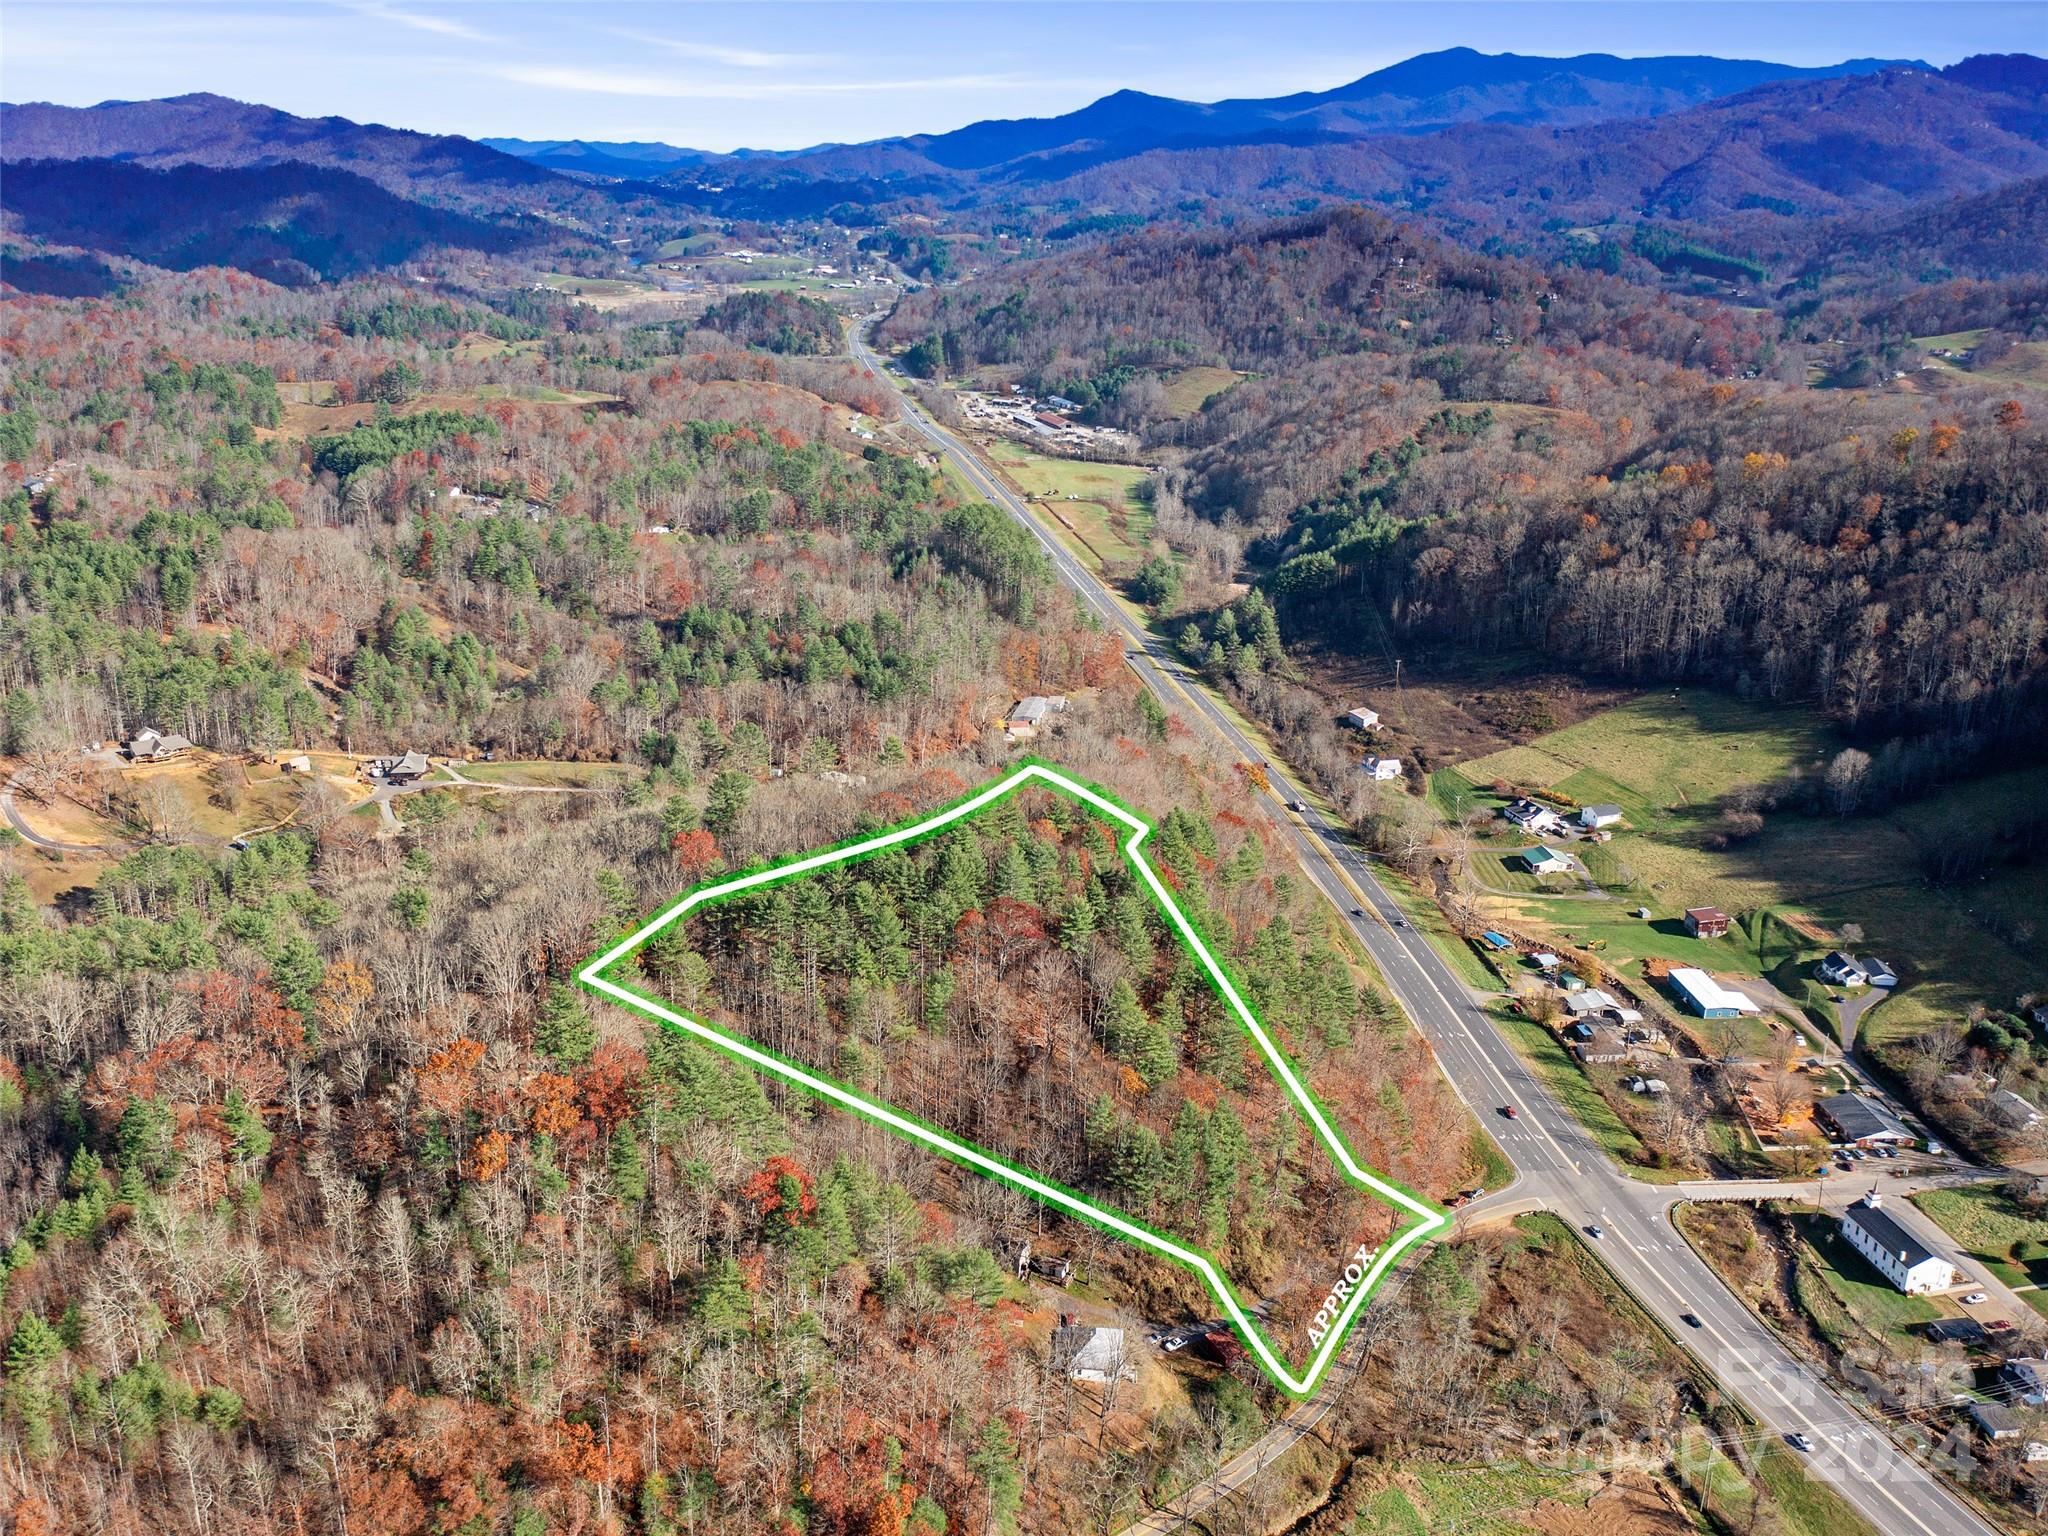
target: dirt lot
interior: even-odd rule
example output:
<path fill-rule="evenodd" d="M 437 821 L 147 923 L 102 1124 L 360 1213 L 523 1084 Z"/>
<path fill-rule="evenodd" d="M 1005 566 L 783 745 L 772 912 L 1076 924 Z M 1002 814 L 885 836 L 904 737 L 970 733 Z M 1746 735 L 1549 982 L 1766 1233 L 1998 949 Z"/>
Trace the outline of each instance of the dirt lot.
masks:
<path fill-rule="evenodd" d="M 1426 769 L 1467 761 L 1569 725 L 1629 701 L 1636 689 L 1595 683 L 1518 659 L 1470 661 L 1428 651 L 1402 655 L 1400 692 L 1394 689 L 1394 661 L 1390 646 L 1369 655 L 1340 655 L 1322 650 L 1302 655 L 1303 682 L 1330 700 L 1335 716 L 1365 701 L 1378 710 L 1397 749 L 1408 748 Z"/>

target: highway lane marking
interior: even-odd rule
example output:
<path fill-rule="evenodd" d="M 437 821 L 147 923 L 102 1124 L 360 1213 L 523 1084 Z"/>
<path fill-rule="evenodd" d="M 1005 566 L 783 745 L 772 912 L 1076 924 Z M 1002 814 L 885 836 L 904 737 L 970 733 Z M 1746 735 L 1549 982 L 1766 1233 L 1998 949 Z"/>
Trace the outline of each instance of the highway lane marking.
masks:
<path fill-rule="evenodd" d="M 1037 542 L 1051 554 L 1055 567 L 1077 578 L 1069 583 L 1078 589 L 1091 607 L 1111 618 L 1118 632 L 1136 640 L 1151 670 L 1222 731 L 1227 740 L 1250 751 L 1252 746 L 1227 719 L 1217 718 L 1217 712 L 1190 694 L 1156 661 L 1151 637 L 1134 631 L 1128 618 L 1119 610 L 1106 607 L 1095 591 L 1097 584 L 1042 527 L 1027 511 L 1020 515 Z M 1452 1004 L 1429 971 L 1408 952 L 1408 945 L 1396 937 L 1396 953 L 1401 955 L 1443 1006 L 1458 1032 L 1472 1044 L 1479 1060 L 1505 1092 L 1514 1093 L 1506 1076 L 1487 1051 L 1478 1045 L 1459 1008 Z M 1015 513 L 1019 511 L 1016 501 L 999 487 L 993 485 L 969 452 L 950 436 L 927 426 L 916 411 L 908 411 L 908 418 L 921 434 L 934 443 L 975 482 L 991 492 Z M 1656 1269 L 1644 1255 L 1623 1234 L 1623 1244 L 1683 1309 L 1691 1305 Z M 1917 1517 L 1886 1489 L 1873 1481 L 1871 1485 L 1903 1516 L 1928 1536 L 1936 1536 L 1936 1532 Z M 1556 1154 L 1577 1173 L 1583 1176 L 1584 1171 L 1541 1123 L 1532 1117 L 1531 1122 Z M 1789 1413 L 1797 1414 L 1797 1407 L 1774 1384 L 1772 1390 L 1780 1405 Z M 1919 1471 L 1924 1471 L 1913 1463 L 1887 1438 L 1884 1442 L 1892 1453 Z M 1789 1361 L 1791 1357 L 1765 1333 L 1766 1347 L 1775 1349 Z M 1934 1489 L 1943 1496 L 1952 1498 L 1930 1474 L 1925 1474 Z M 1711 1330 L 1724 1349 L 1731 1348 L 1728 1339 L 1717 1330 Z M 1511 1049 L 1488 1024 L 1489 1032 L 1503 1049 Z M 1621 1176 L 1602 1165 L 1601 1172 L 1621 1183 Z M 1820 1390 L 1834 1396 L 1824 1385 Z M 1851 1480 L 1842 1479 L 1845 1487 Z M 1255 759 L 1261 755 L 1252 750 Z M 1751 1325 L 1762 1328 L 1751 1319 Z M 1368 908 L 1377 905 L 1368 901 Z"/>
<path fill-rule="evenodd" d="M 1664 1288 L 1678 1305 L 1701 1320 L 1703 1330 L 1733 1357 L 1741 1350 L 1713 1324 L 1713 1305 L 1691 1302 L 1672 1285 L 1660 1268 L 1638 1249 L 1621 1228 L 1614 1232 L 1623 1247 L 1636 1257 L 1642 1270 Z M 1836 1396 L 1758 1322 L 1745 1311 L 1745 1326 L 1759 1331 L 1767 1349 L 1775 1352 L 1793 1366 L 1793 1376 L 1817 1395 Z M 1931 1536 L 1942 1536 L 1905 1506 L 1874 1476 L 1863 1479 L 1842 1479 L 1842 1487 L 1859 1482 L 1877 1492 L 1914 1526 Z M 1775 1381 L 1758 1377 L 1788 1415 L 1803 1423 L 1808 1416 Z M 1879 1436 L 1890 1455 L 1923 1472 L 1888 1436 Z M 1739 1306 L 1728 1292 L 1717 1300 Z M 1704 1269 L 1708 1266 L 1687 1245 L 1687 1250 Z M 1933 1486 L 1947 1494 L 1936 1481 Z"/>

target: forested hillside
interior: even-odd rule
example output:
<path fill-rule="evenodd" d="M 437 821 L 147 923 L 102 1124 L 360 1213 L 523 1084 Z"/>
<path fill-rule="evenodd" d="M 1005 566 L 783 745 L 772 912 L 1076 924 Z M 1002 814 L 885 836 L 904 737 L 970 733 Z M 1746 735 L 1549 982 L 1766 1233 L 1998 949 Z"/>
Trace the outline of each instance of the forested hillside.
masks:
<path fill-rule="evenodd" d="M 707 908 L 650 945 L 638 968 L 677 1003 L 702 1009 L 795 1061 L 850 1082 L 1027 1170 L 1098 1199 L 1211 1254 L 1247 1299 L 1286 1298 L 1275 1320 L 1282 1350 L 1301 1361 L 1313 1353 L 1301 1330 L 1334 1257 L 1387 1238 L 1400 1212 L 1347 1186 L 1210 982 L 1119 853 L 1115 828 L 1049 791 L 1015 794 L 940 837 Z M 1191 919 L 1243 981 L 1248 999 L 1366 1160 L 1424 1188 L 1448 1188 L 1465 1162 L 1450 1103 L 1428 1083 L 1426 1056 L 1406 1048 L 1396 1009 L 1378 989 L 1363 989 L 1312 896 L 1276 865 L 1263 833 L 1236 810 L 1212 803 L 1206 813 L 1176 808 L 1161 820 L 1152 853 Z M 1374 1091 L 1396 1082 L 1407 1107 L 1397 1130 Z"/>
<path fill-rule="evenodd" d="M 1053 1312 L 1006 1267 L 1020 1232 L 1076 1257 L 1098 1307 L 1132 1326 L 1210 1306 L 1193 1276 L 1040 1213 L 570 989 L 573 968 L 689 883 L 937 804 L 1000 759 L 992 718 L 1021 692 L 1067 692 L 1061 758 L 1140 807 L 1208 806 L 1180 865 L 1232 949 L 1283 956 L 1296 1045 L 1319 1064 L 1350 1042 L 1333 1096 L 1370 1154 L 1439 1192 L 1465 1172 L 1466 1126 L 1414 1038 L 1387 1018 L 1246 827 L 1246 785 L 1209 767 L 1136 708 L 1116 645 L 1077 620 L 1023 532 L 891 449 L 848 450 L 844 407 L 880 408 L 848 361 L 735 350 L 714 330 L 607 322 L 522 294 L 491 308 L 375 283 L 295 292 L 205 271 L 146 283 L 122 302 L 11 300 L 3 445 L 14 490 L 0 513 L 0 742 L 28 814 L 107 829 L 103 854 L 0 846 L 0 1200 L 8 1515 L 21 1531 L 872 1531 L 1072 1530 L 1099 1500 L 1183 1485 L 1259 1429 L 1259 1391 L 1226 1374 L 1204 1384 L 1146 1367 L 1144 1421 L 1119 1416 L 1109 1459 L 1096 1415 L 1048 1363 Z M 975 881 L 970 900 L 996 914 L 1046 903 L 1035 966 L 1080 1018 L 1148 1010 L 1089 1156 L 1166 1114 L 1145 1086 L 1183 1056 L 1233 1080 L 1243 1066 L 1120 947 L 1155 945 L 1113 870 L 1029 835 Z M 344 769 L 277 781 L 272 756 L 406 749 L 548 761 L 533 768 L 475 761 L 379 808 Z M 77 751 L 150 724 L 192 737 L 195 760 L 143 773 Z M 951 1003 L 964 1042 L 993 1014 L 1026 1015 L 1029 978 L 1008 975 Z M 1226 1217 L 1248 1267 L 1270 1225 L 1250 1159 Z M 884 1002 L 855 951 L 832 950 L 835 1017 Z M 878 925 L 860 930 L 887 976 L 901 957 Z M 769 999 L 742 988 L 724 1003 L 751 1018 Z"/>
<path fill-rule="evenodd" d="M 2048 448 L 2038 403 L 1981 392 L 1946 397 L 1809 391 L 1799 334 L 1767 313 L 1672 300 L 1618 280 L 1462 253 L 1367 213 L 1344 211 L 1225 237 L 1145 235 L 904 301 L 882 331 L 897 340 L 937 337 L 924 353 L 943 367 L 1013 369 L 1056 388 L 1073 378 L 1112 400 L 1135 378 L 1193 362 L 1261 373 L 1210 401 L 1191 421 L 1157 420 L 1151 440 L 1191 449 L 1161 489 L 1163 518 L 1186 514 L 1236 532 L 1288 638 L 1354 649 L 1407 633 L 1482 653 L 1536 650 L 1593 674 L 1633 680 L 1700 681 L 1819 704 L 1855 730 L 1945 738 L 1968 758 L 1994 739 L 2041 739 L 2048 607 L 2038 580 Z M 1231 670 L 1260 667 L 1258 655 L 1231 653 Z"/>

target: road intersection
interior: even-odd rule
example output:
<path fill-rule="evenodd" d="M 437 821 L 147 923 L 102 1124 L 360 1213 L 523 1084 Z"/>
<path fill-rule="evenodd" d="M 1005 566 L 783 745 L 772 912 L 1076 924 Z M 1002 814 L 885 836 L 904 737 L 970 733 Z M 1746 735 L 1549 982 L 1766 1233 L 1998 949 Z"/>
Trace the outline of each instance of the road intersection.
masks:
<path fill-rule="evenodd" d="M 984 496 L 1032 532 L 1059 577 L 1109 630 L 1124 638 L 1128 664 L 1169 709 L 1191 718 L 1236 759 L 1266 766 L 1272 816 L 1312 880 L 1343 916 L 1434 1051 L 1454 1090 L 1491 1131 L 1518 1172 L 1514 1183 L 1465 1213 L 1468 1220 L 1500 1201 L 1530 1201 L 1583 1229 L 1600 1226 L 1596 1248 L 1612 1273 L 1773 1436 L 1809 1435 L 1809 1466 L 1880 1530 L 1900 1536 L 1989 1536 L 1997 1529 L 1791 1351 L 1732 1293 L 1669 1223 L 1673 1190 L 1632 1180 L 1614 1165 L 1492 1025 L 1477 999 L 1425 937 L 1411 927 L 1351 839 L 1143 625 L 968 448 L 918 406 L 854 327 L 854 354 L 897 393 L 904 420 Z M 1512 1121 L 1499 1114 L 1509 1104 L 1518 1110 Z"/>

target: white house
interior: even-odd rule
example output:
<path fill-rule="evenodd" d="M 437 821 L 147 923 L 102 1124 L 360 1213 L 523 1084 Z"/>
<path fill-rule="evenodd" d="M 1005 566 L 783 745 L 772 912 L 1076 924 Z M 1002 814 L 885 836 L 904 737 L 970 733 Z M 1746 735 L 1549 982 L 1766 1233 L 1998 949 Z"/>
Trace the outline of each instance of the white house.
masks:
<path fill-rule="evenodd" d="M 1817 972 L 1819 978 L 1834 985 L 1855 987 L 1866 985 L 1870 979 L 1868 969 L 1852 955 L 1844 951 L 1836 950 L 1828 954 L 1818 965 Z"/>
<path fill-rule="evenodd" d="M 1399 780 L 1403 775 L 1404 771 L 1401 759 L 1373 755 L 1366 758 L 1363 765 L 1364 770 L 1369 777 L 1377 781 Z"/>
<path fill-rule="evenodd" d="M 1840 1231 L 1901 1293 L 1925 1294 L 1948 1289 L 1956 1283 L 1956 1270 L 1948 1260 L 1938 1257 L 1881 1208 L 1882 1197 L 1874 1192 L 1844 1212 Z"/>
<path fill-rule="evenodd" d="M 1106 1385 L 1135 1374 L 1135 1363 L 1129 1357 L 1123 1329 L 1076 1324 L 1056 1328 L 1052 1342 L 1054 1361 L 1068 1372 L 1070 1379 Z"/>
<path fill-rule="evenodd" d="M 1619 806 L 1610 804 L 1586 805 L 1579 810 L 1578 821 L 1584 829 L 1599 829 L 1618 825 L 1623 819 L 1623 812 Z"/>
<path fill-rule="evenodd" d="M 1376 711 L 1362 706 L 1349 711 L 1346 717 L 1346 724 L 1355 729 L 1366 731 L 1378 730 L 1380 723 L 1380 718 Z"/>

